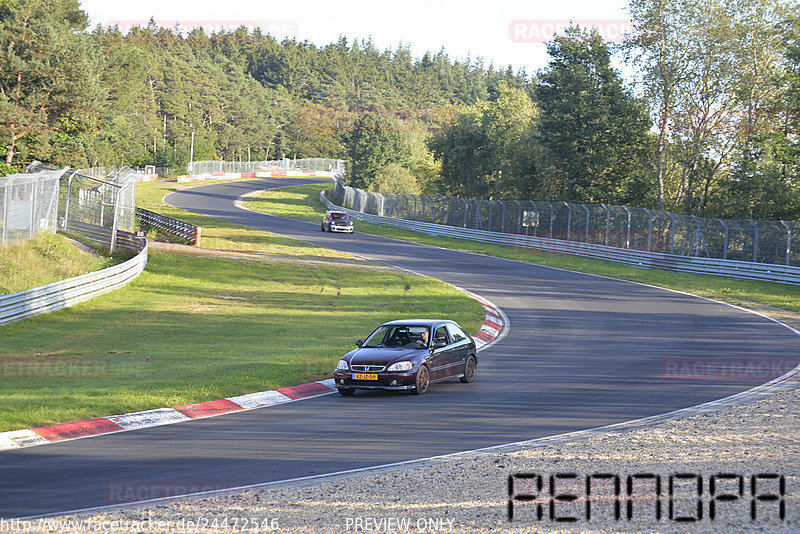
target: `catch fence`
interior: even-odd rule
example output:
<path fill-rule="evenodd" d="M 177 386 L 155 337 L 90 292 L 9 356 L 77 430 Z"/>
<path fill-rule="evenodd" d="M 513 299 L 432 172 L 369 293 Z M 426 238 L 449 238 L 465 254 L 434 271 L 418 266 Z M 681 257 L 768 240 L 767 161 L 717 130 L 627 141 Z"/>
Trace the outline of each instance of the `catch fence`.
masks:
<path fill-rule="evenodd" d="M 44 231 L 55 232 L 57 223 L 59 180 L 68 169 L 47 169 L 29 174 L 14 174 L 0 178 L 0 246 L 13 245 L 32 238 Z"/>
<path fill-rule="evenodd" d="M 244 162 L 216 161 L 195 161 L 189 164 L 187 171 L 190 174 L 239 173 L 288 170 L 299 171 L 310 171 L 331 173 L 331 175 L 345 175 L 345 160 L 322 158 L 315 158 L 293 159 L 286 158 L 279 160 Z"/>
<path fill-rule="evenodd" d="M 522 201 L 496 201 L 437 196 L 393 195 L 368 192 L 346 186 L 336 180 L 335 195 L 342 206 L 365 213 L 461 228 L 560 240 L 681 256 L 794 266 L 800 266 L 800 223 L 793 221 L 740 220 L 710 219 L 655 210 L 605 204 L 572 204 L 564 202 Z"/>
<path fill-rule="evenodd" d="M 120 232 L 132 232 L 134 224 L 135 196 L 135 185 L 142 173 L 125 167 L 113 169 L 51 169 L 37 162 L 28 166 L 26 173 L 15 174 L 0 178 L 0 224 L 3 246 L 18 243 L 34 237 L 42 231 L 54 232 L 58 230 L 77 233 L 93 241 L 106 245 L 114 253 Z"/>

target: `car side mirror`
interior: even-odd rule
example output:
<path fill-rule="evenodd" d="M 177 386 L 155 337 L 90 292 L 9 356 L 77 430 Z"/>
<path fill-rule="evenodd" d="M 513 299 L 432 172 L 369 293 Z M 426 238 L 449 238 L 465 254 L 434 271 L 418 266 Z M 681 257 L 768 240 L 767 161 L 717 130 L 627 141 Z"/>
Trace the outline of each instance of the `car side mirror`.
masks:
<path fill-rule="evenodd" d="M 356 342 L 355 342 L 358 347 L 361 347 L 363 344 L 363 340 L 359 339 L 357 339 Z"/>

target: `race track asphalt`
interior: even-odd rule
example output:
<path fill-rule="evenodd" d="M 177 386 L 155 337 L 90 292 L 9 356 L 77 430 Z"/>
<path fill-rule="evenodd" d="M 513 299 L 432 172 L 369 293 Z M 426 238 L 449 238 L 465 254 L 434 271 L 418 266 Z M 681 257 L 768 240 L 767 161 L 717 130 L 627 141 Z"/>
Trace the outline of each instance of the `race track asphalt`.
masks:
<path fill-rule="evenodd" d="M 346 398 L 333 394 L 307 400 L 223 416 L 0 453 L 0 518 L 26 517 L 114 504 L 123 496 L 150 497 L 178 486 L 228 487 L 276 481 L 397 462 L 541 437 L 649 416 L 710 401 L 739 392 L 766 381 L 755 376 L 722 379 L 672 377 L 674 367 L 719 361 L 785 362 L 787 358 L 798 359 L 798 337 L 789 330 L 760 316 L 699 298 L 637 284 L 361 234 L 349 235 L 321 233 L 318 225 L 236 209 L 234 201 L 250 191 L 320 181 L 316 179 L 266 179 L 196 187 L 168 195 L 167 202 L 181 208 L 353 254 L 434 277 L 486 297 L 502 309 L 510 320 L 510 332 L 501 342 L 480 353 L 477 381 L 467 386 L 456 381 L 434 385 L 426 396 L 373 392 Z M 364 324 L 365 335 L 374 325 Z"/>

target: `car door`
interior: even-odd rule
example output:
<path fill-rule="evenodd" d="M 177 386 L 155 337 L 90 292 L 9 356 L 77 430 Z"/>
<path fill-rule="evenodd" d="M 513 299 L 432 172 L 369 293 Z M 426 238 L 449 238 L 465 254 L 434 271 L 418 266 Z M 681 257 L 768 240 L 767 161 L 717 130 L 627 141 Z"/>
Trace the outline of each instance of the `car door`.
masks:
<path fill-rule="evenodd" d="M 432 342 L 434 347 L 430 360 L 430 366 L 431 380 L 438 380 L 446 378 L 453 375 L 454 355 L 453 346 L 445 325 L 437 325 L 434 329 Z M 444 342 L 444 346 L 436 348 L 437 342 Z"/>
<path fill-rule="evenodd" d="M 469 337 L 455 324 L 446 324 L 453 347 L 453 361 L 455 365 L 452 367 L 453 373 L 458 376 L 463 375 L 465 371 L 467 357 L 470 355 L 470 349 L 471 345 Z"/>

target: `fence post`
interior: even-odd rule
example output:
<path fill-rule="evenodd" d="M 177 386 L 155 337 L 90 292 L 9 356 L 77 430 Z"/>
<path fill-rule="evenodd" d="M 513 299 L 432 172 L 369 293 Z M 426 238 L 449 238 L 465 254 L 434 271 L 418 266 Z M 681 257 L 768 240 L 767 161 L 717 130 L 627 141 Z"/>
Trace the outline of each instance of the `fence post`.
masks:
<path fill-rule="evenodd" d="M 648 214 L 649 220 L 648 236 L 647 245 L 647 252 L 651 251 L 652 235 L 652 228 L 653 216 L 650 210 L 646 208 L 641 208 Z"/>
<path fill-rule="evenodd" d="M 8 208 L 9 186 L 7 185 L 3 188 L 4 192 L 3 196 L 4 200 L 3 213 L 3 222 L 2 241 L 2 245 L 5 246 L 7 239 L 8 217 Z"/>
<path fill-rule="evenodd" d="M 791 248 L 792 232 L 791 228 L 786 221 L 781 220 L 782 225 L 786 228 L 787 232 L 787 236 L 786 259 L 786 265 L 789 266 L 791 258 Z"/>
<path fill-rule="evenodd" d="M 607 247 L 609 243 L 610 220 L 610 210 L 607 205 L 603 203 L 603 204 L 600 205 L 605 209 L 606 213 L 606 222 L 605 239 L 604 243 Z"/>
<path fill-rule="evenodd" d="M 553 237 L 553 228 L 555 215 L 553 205 L 549 202 L 545 202 L 550 208 L 549 234 L 549 238 L 552 239 Z"/>
<path fill-rule="evenodd" d="M 589 236 L 590 216 L 590 212 L 588 208 L 587 208 L 585 204 L 581 204 L 581 206 L 584 210 L 586 214 L 585 234 L 585 238 L 584 242 L 589 244 Z"/>
<path fill-rule="evenodd" d="M 727 258 L 727 253 L 729 237 L 729 228 L 722 219 L 716 219 L 720 222 L 724 229 L 724 233 L 723 254 L 723 259 L 726 260 Z"/>
<path fill-rule="evenodd" d="M 568 220 L 566 236 L 566 240 L 570 242 L 571 225 L 572 219 L 571 204 L 566 203 L 568 202 L 563 202 L 563 204 L 567 207 L 568 211 Z"/>
<path fill-rule="evenodd" d="M 673 215 L 669 212 L 665 212 L 670 219 L 671 220 L 670 239 L 670 254 L 674 254 L 674 244 L 675 224 L 675 220 Z"/>
<path fill-rule="evenodd" d="M 65 203 L 65 211 L 63 229 L 62 231 L 66 232 L 68 227 L 70 204 L 72 185 L 74 175 L 78 173 L 80 169 L 78 169 L 71 174 L 68 179 L 68 188 L 67 197 Z"/>
<path fill-rule="evenodd" d="M 625 211 L 626 211 L 627 216 L 627 220 L 626 241 L 625 248 L 628 249 L 630 248 L 630 241 L 631 219 L 631 215 L 630 211 L 627 206 L 622 206 Z"/>
<path fill-rule="evenodd" d="M 754 227 L 754 238 L 753 263 L 757 263 L 759 243 L 759 231 L 757 223 L 751 219 L 747 219 L 752 223 Z"/>
<path fill-rule="evenodd" d="M 110 246 L 109 253 L 113 254 L 116 242 L 116 237 L 118 225 L 119 196 L 119 188 L 115 186 L 114 190 L 114 209 L 112 225 Z"/>
<path fill-rule="evenodd" d="M 32 238 L 35 236 L 34 226 L 35 216 L 35 210 L 37 198 L 37 187 L 39 182 L 34 182 L 32 185 L 32 196 L 30 212 L 29 229 L 29 237 Z"/>

